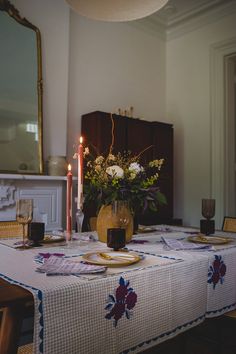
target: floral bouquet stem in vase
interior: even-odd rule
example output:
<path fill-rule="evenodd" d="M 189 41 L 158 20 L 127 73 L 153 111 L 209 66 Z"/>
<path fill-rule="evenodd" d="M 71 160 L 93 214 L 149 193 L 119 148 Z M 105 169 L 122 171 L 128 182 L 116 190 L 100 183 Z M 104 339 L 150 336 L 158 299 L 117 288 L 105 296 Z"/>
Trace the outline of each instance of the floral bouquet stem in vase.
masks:
<path fill-rule="evenodd" d="M 157 211 L 160 205 L 166 204 L 166 198 L 161 192 L 158 184 L 159 174 L 165 159 L 156 159 L 151 161 L 145 166 L 140 163 L 140 155 L 152 146 L 149 146 L 137 155 L 133 155 L 129 152 L 113 154 L 114 136 L 114 121 L 111 113 L 112 131 L 112 137 L 110 149 L 106 156 L 100 155 L 93 157 L 88 147 L 85 148 L 84 155 L 86 161 L 85 170 L 84 197 L 84 201 L 86 205 L 96 205 L 98 210 L 97 229 L 99 241 L 107 242 L 107 228 L 122 227 L 126 229 L 126 238 L 131 228 L 131 234 L 126 242 L 130 242 L 133 232 L 133 215 L 143 214 L 146 210 Z M 125 218 L 123 214 L 127 212 L 128 208 L 131 212 L 131 216 Z M 114 226 L 114 218 L 119 218 L 118 226 Z M 127 225 L 124 225 L 125 221 Z"/>

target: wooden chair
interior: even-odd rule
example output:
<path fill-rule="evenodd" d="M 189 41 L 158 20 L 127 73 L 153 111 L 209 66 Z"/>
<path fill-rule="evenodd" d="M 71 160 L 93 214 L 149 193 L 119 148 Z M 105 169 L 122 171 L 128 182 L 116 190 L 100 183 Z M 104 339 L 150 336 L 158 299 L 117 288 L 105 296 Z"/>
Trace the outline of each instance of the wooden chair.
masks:
<path fill-rule="evenodd" d="M 26 344 L 28 345 L 24 345 L 18 348 L 17 354 L 32 354 L 33 352 L 33 344 Z"/>
<path fill-rule="evenodd" d="M 7 238 L 19 236 L 23 237 L 23 226 L 16 221 L 0 221 L 0 239 L 3 238 Z M 18 348 L 17 354 L 30 354 L 34 351 L 33 350 L 32 344 L 26 344 L 28 345 L 23 345 Z M 0 308 L 0 338 L 2 334 L 3 335 L 1 332 L 5 326 L 3 326 L 3 322 L 6 318 L 7 308 L 3 307 L 5 308 Z M 33 302 L 30 302 L 29 305 L 32 306 Z M 30 315 L 26 314 L 25 314 L 27 318 Z M 22 335 L 24 336 L 25 335 L 22 331 Z"/>
<path fill-rule="evenodd" d="M 23 236 L 23 226 L 16 221 L 0 221 L 0 239 L 3 238 L 13 237 L 18 236 Z M 3 315 L 2 311 L 4 310 L 0 309 L 0 324 Z"/>
<path fill-rule="evenodd" d="M 231 217 L 225 216 L 224 219 L 222 227 L 222 231 L 229 232 L 236 232 L 236 217 Z M 232 310 L 224 314 L 224 316 L 231 318 L 236 320 L 236 310 Z"/>
<path fill-rule="evenodd" d="M 16 221 L 0 221 L 0 238 L 6 238 L 10 237 L 23 236 L 23 226 Z"/>
<path fill-rule="evenodd" d="M 222 227 L 222 230 L 226 232 L 236 232 L 236 217 L 231 217 L 225 216 L 224 219 Z"/>

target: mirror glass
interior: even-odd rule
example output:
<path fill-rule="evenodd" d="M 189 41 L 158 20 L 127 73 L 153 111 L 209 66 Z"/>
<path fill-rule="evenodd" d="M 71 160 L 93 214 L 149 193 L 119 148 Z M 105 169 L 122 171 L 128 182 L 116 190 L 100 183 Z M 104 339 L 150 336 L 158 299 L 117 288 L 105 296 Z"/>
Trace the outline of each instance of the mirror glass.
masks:
<path fill-rule="evenodd" d="M 39 30 L 25 19 L 21 18 L 17 10 L 7 1 L 0 2 L 0 34 L 0 46 L 1 50 L 0 61 L 0 165 L 0 172 L 11 173 L 18 173 L 39 174 L 43 172 L 42 153 L 42 91 L 41 48 L 40 35 Z"/>

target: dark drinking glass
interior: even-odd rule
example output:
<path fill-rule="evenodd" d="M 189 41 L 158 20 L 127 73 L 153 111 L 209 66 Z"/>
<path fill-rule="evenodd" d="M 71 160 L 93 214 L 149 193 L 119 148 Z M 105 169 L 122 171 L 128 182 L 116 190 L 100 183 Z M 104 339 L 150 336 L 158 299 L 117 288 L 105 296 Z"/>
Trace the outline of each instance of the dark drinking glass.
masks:
<path fill-rule="evenodd" d="M 107 229 L 107 245 L 109 248 L 113 248 L 116 251 L 125 247 L 125 239 L 126 241 L 125 234 L 125 229 L 123 228 L 111 228 Z"/>

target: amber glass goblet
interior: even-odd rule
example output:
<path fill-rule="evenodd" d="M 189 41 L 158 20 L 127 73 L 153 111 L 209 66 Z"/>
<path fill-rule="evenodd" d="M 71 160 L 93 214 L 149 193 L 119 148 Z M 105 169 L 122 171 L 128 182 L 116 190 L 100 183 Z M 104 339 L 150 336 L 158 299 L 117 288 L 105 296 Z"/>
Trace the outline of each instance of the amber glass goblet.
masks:
<path fill-rule="evenodd" d="M 33 200 L 31 199 L 20 199 L 16 201 L 16 219 L 18 223 L 22 224 L 23 228 L 23 243 L 22 248 L 27 248 L 27 229 L 28 231 L 27 224 L 28 224 L 32 221 L 33 213 Z"/>
<path fill-rule="evenodd" d="M 118 228 L 122 228 L 126 229 L 129 223 L 130 223 L 129 204 L 127 201 L 119 200 L 115 201 L 113 201 L 112 206 L 112 210 L 111 217 L 113 221 L 114 226 Z"/>
<path fill-rule="evenodd" d="M 207 235 L 214 234 L 215 230 L 215 225 L 214 220 L 210 220 L 215 216 L 215 199 L 202 199 L 202 214 L 206 219 L 207 220 L 204 219 L 200 220 L 200 232 L 203 234 Z"/>
<path fill-rule="evenodd" d="M 202 216 L 204 217 L 208 220 L 214 217 L 215 215 L 215 199 L 202 199 Z"/>

